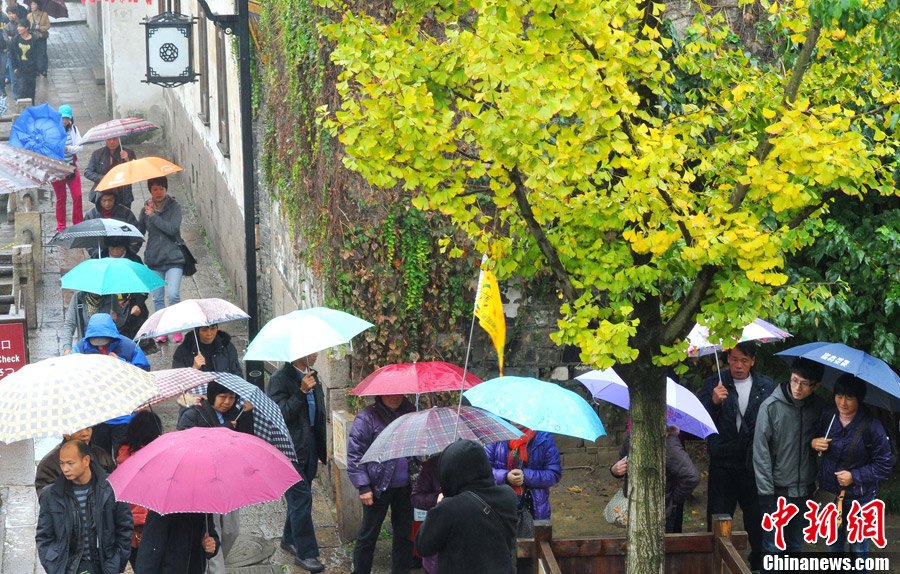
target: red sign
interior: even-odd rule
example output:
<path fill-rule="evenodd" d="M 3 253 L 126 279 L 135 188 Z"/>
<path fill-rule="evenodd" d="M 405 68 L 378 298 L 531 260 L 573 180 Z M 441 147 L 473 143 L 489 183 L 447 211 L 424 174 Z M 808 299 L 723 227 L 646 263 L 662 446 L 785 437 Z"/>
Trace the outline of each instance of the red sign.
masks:
<path fill-rule="evenodd" d="M 7 322 L 0 323 L 0 379 L 18 370 L 27 364 L 27 337 L 24 320 L 23 321 Z"/>

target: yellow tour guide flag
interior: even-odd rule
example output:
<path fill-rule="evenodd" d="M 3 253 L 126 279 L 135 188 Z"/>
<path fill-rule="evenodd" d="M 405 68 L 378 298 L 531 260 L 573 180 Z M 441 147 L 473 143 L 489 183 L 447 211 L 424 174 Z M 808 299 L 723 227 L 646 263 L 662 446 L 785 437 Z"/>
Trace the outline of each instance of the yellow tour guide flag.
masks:
<path fill-rule="evenodd" d="M 497 279 L 493 272 L 482 267 L 479 278 L 474 313 L 479 320 L 480 326 L 488 333 L 492 340 L 498 356 L 499 370 L 501 377 L 503 373 L 504 351 L 506 333 L 505 318 Z M 483 264 L 487 261 L 485 257 Z"/>

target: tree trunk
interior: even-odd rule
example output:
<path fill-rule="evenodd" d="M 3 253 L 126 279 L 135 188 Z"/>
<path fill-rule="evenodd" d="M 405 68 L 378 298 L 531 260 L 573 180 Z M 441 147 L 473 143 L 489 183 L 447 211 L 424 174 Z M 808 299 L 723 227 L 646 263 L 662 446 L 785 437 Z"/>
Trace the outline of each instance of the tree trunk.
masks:
<path fill-rule="evenodd" d="M 633 343 L 640 353 L 636 361 L 622 367 L 622 376 L 629 385 L 632 423 L 628 463 L 629 485 L 629 521 L 627 533 L 627 557 L 626 566 L 628 574 L 662 574 L 664 570 L 665 552 L 664 534 L 665 526 L 665 401 L 666 397 L 665 368 L 653 365 L 651 358 L 659 353 L 659 339 L 662 329 L 658 297 L 649 296 L 634 309 L 641 321 Z"/>

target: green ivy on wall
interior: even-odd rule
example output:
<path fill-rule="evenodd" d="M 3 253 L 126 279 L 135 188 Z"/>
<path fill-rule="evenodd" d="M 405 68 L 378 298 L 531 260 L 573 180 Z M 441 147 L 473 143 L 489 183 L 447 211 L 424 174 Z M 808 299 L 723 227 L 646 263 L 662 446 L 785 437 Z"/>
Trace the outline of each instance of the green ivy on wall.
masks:
<path fill-rule="evenodd" d="M 410 194 L 398 189 L 374 189 L 342 166 L 343 148 L 317 123 L 317 108 L 336 105 L 336 71 L 328 62 L 329 47 L 318 35 L 316 25 L 326 15 L 308 0 L 272 0 L 264 4 L 260 36 L 264 58 L 254 62 L 255 77 L 260 78 L 260 100 L 266 103 L 261 163 L 264 184 L 282 209 L 285 225 L 294 238 L 295 258 L 314 271 L 325 287 L 327 305 L 358 314 L 376 324 L 354 342 L 353 378 L 360 376 L 381 365 L 418 359 L 462 360 L 465 349 L 466 320 L 470 318 L 478 272 L 478 259 L 466 251 L 466 243 L 459 237 L 451 238 L 462 256 L 450 259 L 438 243 L 454 232 L 444 217 L 411 208 Z M 390 1 L 377 0 L 373 3 L 389 7 Z"/>

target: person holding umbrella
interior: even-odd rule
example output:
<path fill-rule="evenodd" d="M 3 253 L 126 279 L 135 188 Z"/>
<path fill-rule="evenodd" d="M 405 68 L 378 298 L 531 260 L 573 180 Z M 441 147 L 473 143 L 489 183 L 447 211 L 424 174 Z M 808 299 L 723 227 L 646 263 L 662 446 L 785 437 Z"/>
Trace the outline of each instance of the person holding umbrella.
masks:
<path fill-rule="evenodd" d="M 836 542 L 827 546 L 830 552 L 843 553 L 847 542 L 847 515 L 854 500 L 863 505 L 876 499 L 879 483 L 887 478 L 893 467 L 893 462 L 889 439 L 881 422 L 862 404 L 866 396 L 867 388 L 866 382 L 846 372 L 836 380 L 834 386 L 834 397 L 835 409 L 826 409 L 819 421 L 817 437 L 811 441 L 811 445 L 821 458 L 818 476 L 819 489 L 828 494 L 821 498 L 838 503 L 841 499 L 839 508 L 842 517 Z M 857 557 L 865 558 L 868 554 L 869 538 L 864 538 L 861 542 L 849 543 L 849 550 Z"/>
<path fill-rule="evenodd" d="M 709 472 L 707 504 L 707 528 L 711 531 L 713 514 L 733 514 L 738 504 L 742 508 L 744 525 L 751 548 L 749 559 L 751 570 L 760 570 L 762 566 L 762 542 L 761 515 L 755 480 L 752 470 L 752 448 L 757 416 L 761 404 L 774 390 L 775 384 L 771 378 L 754 369 L 757 347 L 755 342 L 740 342 L 727 352 L 728 370 L 708 377 L 697 395 L 715 423 L 718 433 L 706 437 L 709 457 Z"/>
<path fill-rule="evenodd" d="M 390 507 L 393 531 L 392 542 L 392 573 L 399 574 L 409 572 L 412 566 L 412 543 L 409 538 L 412 530 L 413 515 L 408 459 L 402 458 L 388 460 L 382 463 L 372 462 L 361 464 L 360 460 L 378 435 L 393 421 L 403 415 L 415 411 L 415 406 L 403 395 L 380 395 L 375 397 L 375 402 L 364 409 L 355 418 L 348 438 L 347 455 L 347 473 L 352 484 L 357 488 L 363 508 L 363 516 L 353 553 L 353 574 L 367 574 L 371 572 L 374 554 L 382 524 Z M 434 552 L 423 552 L 426 556 Z"/>
<path fill-rule="evenodd" d="M 281 544 L 282 548 L 294 555 L 297 565 L 310 572 L 321 572 L 325 568 L 318 559 L 319 551 L 312 519 L 312 505 L 311 482 L 316 477 L 318 462 L 326 465 L 327 459 L 324 394 L 317 373 L 313 368 L 318 355 L 314 353 L 286 363 L 270 378 L 267 394 L 280 408 L 295 448 L 298 461 L 294 467 L 303 479 L 291 486 L 285 494 L 287 509 Z"/>
<path fill-rule="evenodd" d="M 105 145 L 92 153 L 87 167 L 84 173 L 85 177 L 94 182 L 94 187 L 89 194 L 89 200 L 96 203 L 100 199 L 95 190 L 97 185 L 111 168 L 121 163 L 137 159 L 134 151 L 123 147 L 118 137 L 105 139 Z M 134 198 L 131 184 L 109 190 L 116 195 L 117 203 L 130 212 Z"/>
<path fill-rule="evenodd" d="M 75 171 L 67 179 L 53 181 L 52 185 L 56 199 L 56 208 L 57 232 L 66 229 L 66 187 L 68 187 L 72 198 L 72 224 L 76 225 L 84 220 L 83 213 L 81 179 L 77 164 L 77 154 L 82 150 L 81 135 L 77 127 L 74 123 L 73 109 L 68 105 L 60 105 L 59 110 L 63 125 L 66 131 L 66 144 L 64 150 L 64 161 L 76 167 Z"/>
<path fill-rule="evenodd" d="M 218 535 L 211 515 L 202 513 L 174 513 L 163 515 L 151 510 L 147 515 L 134 569 L 135 574 L 204 574 L 207 570 L 208 561 L 219 555 L 220 544 Z"/>
<path fill-rule="evenodd" d="M 168 180 L 163 176 L 148 180 L 151 197 L 143 207 L 138 219 L 138 227 L 142 233 L 147 233 L 147 242 L 144 254 L 146 265 L 166 281 L 166 285 L 153 291 L 152 294 L 155 310 L 158 311 L 166 306 L 166 297 L 170 306 L 180 302 L 180 288 L 185 260 L 179 245 L 183 242 L 180 233 L 182 218 L 181 206 L 176 200 L 167 194 Z M 179 332 L 173 336 L 173 342 L 180 343 L 184 338 Z M 165 334 L 156 338 L 156 343 L 164 343 L 169 340 Z"/>
<path fill-rule="evenodd" d="M 248 400 L 244 400 L 243 409 L 237 406 L 237 396 L 233 391 L 214 381 L 208 384 L 206 399 L 201 399 L 199 404 L 186 409 L 179 418 L 177 430 L 183 430 L 196 427 L 223 427 L 253 435 L 253 404 Z M 211 574 L 225 574 L 225 560 L 240 532 L 239 509 L 225 514 L 213 514 L 212 519 L 217 531 L 221 533 L 221 552 L 210 558 L 207 571 Z"/>
<path fill-rule="evenodd" d="M 73 339 L 76 335 L 80 341 L 85 335 L 85 330 L 92 316 L 97 313 L 106 313 L 117 319 L 115 295 L 101 295 L 85 291 L 76 291 L 72 298 L 64 320 L 63 331 L 63 354 L 69 354 L 72 349 Z"/>
<path fill-rule="evenodd" d="M 138 331 L 149 316 L 149 311 L 146 305 L 147 293 L 123 293 L 114 295 L 117 307 L 116 312 L 116 325 L 121 335 L 133 340 Z M 106 239 L 106 250 L 101 252 L 101 256 L 113 258 L 126 258 L 142 264 L 141 258 L 129 249 L 129 240 L 118 237 L 111 237 Z M 140 347 L 145 352 L 156 352 L 155 342 L 143 340 L 138 342 Z"/>
<path fill-rule="evenodd" d="M 133 225 L 136 229 L 138 226 L 138 221 L 130 209 L 119 203 L 118 198 L 118 193 L 114 188 L 100 193 L 95 203 L 95 206 L 84 215 L 84 220 L 103 219 L 112 219 Z M 142 242 L 140 238 L 136 238 L 130 242 L 130 249 L 133 253 L 137 253 Z M 97 256 L 95 248 L 89 248 L 88 251 L 91 257 Z"/>
<path fill-rule="evenodd" d="M 243 373 L 236 349 L 231 342 L 231 335 L 224 331 L 220 330 L 217 324 L 198 327 L 194 328 L 194 339 L 189 338 L 183 341 L 175 350 L 172 361 L 172 368 L 183 368 L 188 367 L 207 372 L 227 372 L 243 378 Z"/>

